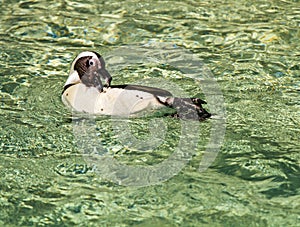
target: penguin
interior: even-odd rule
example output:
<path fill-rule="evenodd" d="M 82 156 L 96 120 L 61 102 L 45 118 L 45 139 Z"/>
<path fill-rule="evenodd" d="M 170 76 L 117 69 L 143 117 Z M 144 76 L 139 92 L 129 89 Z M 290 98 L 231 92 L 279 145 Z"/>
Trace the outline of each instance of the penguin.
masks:
<path fill-rule="evenodd" d="M 153 87 L 138 85 L 111 85 L 112 77 L 105 67 L 105 61 L 101 55 L 92 51 L 83 51 L 73 61 L 71 65 L 69 76 L 64 86 L 62 94 L 62 101 L 65 105 L 78 112 L 82 112 L 95 115 L 126 116 L 133 116 L 141 112 L 163 108 L 172 108 L 176 112 L 171 116 L 183 119 L 189 119 L 201 121 L 211 117 L 211 114 L 202 107 L 206 102 L 198 98 L 186 98 L 174 97 L 169 91 L 162 89 Z"/>

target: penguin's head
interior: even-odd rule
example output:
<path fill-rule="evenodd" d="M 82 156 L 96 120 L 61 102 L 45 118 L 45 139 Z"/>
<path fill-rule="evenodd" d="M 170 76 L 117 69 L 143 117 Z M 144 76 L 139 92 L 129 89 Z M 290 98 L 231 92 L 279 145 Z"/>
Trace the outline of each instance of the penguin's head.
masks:
<path fill-rule="evenodd" d="M 82 83 L 89 87 L 96 87 L 101 93 L 103 89 L 103 85 L 101 79 L 105 81 L 105 86 L 109 86 L 112 79 L 111 75 L 108 72 L 105 68 L 105 63 L 103 57 L 99 54 L 95 52 L 89 51 L 84 51 L 79 54 L 73 61 L 71 67 L 68 79 L 64 86 L 69 86 L 72 84 Z"/>

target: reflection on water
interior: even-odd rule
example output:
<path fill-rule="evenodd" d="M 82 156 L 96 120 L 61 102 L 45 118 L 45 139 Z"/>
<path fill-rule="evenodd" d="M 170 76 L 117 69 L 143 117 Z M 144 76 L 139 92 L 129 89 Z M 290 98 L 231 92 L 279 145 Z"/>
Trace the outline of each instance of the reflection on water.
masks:
<path fill-rule="evenodd" d="M 299 189 L 299 130 L 300 122 L 299 109 L 300 71 L 299 58 L 300 54 L 299 39 L 300 8 L 298 1 L 194 1 L 165 1 L 144 3 L 135 0 L 122 2 L 114 1 L 95 3 L 91 1 L 58 1 L 50 4 L 46 1 L 11 1 L 4 0 L 1 5 L 0 36 L 0 90 L 1 106 L 0 110 L 1 194 L 0 225 L 57 225 L 164 226 L 241 226 L 264 226 L 268 225 L 295 226 L 299 223 L 299 208 L 300 204 Z M 153 42 L 171 42 L 194 53 L 212 70 L 224 95 L 227 115 L 225 140 L 216 160 L 207 171 L 199 173 L 198 169 L 209 135 L 211 120 L 202 124 L 202 139 L 193 158 L 178 175 L 159 185 L 140 188 L 135 188 L 119 186 L 97 175 L 92 166 L 85 163 L 74 139 L 72 123 L 72 113 L 63 106 L 60 100 L 61 89 L 66 79 L 70 63 L 81 50 L 91 49 L 101 52 L 104 58 L 121 45 Z M 97 120 L 102 142 L 116 159 L 131 165 L 150 165 L 165 159 L 176 145 L 176 133 L 180 132 L 173 118 L 167 120 L 171 132 L 165 145 L 155 152 L 141 152 L 119 144 L 107 118 Z M 168 78 L 190 94 L 203 96 L 201 89 L 195 85 L 193 80 L 165 66 L 154 64 L 130 65 L 119 71 L 113 70 L 114 83 L 133 83 L 143 78 Z M 147 138 L 148 119 L 131 119 L 132 131 Z"/>

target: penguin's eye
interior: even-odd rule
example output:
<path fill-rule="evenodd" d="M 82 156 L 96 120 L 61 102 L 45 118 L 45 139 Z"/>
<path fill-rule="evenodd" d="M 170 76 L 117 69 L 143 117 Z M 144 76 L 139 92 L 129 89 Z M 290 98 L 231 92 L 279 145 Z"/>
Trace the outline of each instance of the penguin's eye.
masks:
<path fill-rule="evenodd" d="M 94 59 L 93 61 L 92 59 L 88 61 L 88 65 L 91 66 L 95 65 Z"/>

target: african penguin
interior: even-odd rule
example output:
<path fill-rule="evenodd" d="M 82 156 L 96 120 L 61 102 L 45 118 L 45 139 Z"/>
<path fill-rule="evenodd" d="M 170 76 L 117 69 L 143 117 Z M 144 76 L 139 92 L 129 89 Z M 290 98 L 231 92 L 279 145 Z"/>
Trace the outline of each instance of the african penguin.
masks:
<path fill-rule="evenodd" d="M 158 88 L 136 85 L 111 85 L 112 78 L 105 67 L 105 63 L 102 56 L 95 52 L 90 51 L 86 51 L 79 54 L 72 63 L 69 76 L 64 86 L 62 94 L 62 100 L 65 105 L 70 107 L 75 111 L 101 115 L 124 116 L 133 115 L 142 111 L 151 110 L 166 107 L 172 108 L 176 110 L 175 116 L 184 119 L 203 120 L 212 116 L 201 105 L 207 103 L 199 98 L 181 98 L 175 97 L 168 91 Z M 105 85 L 103 87 L 102 79 Z"/>

